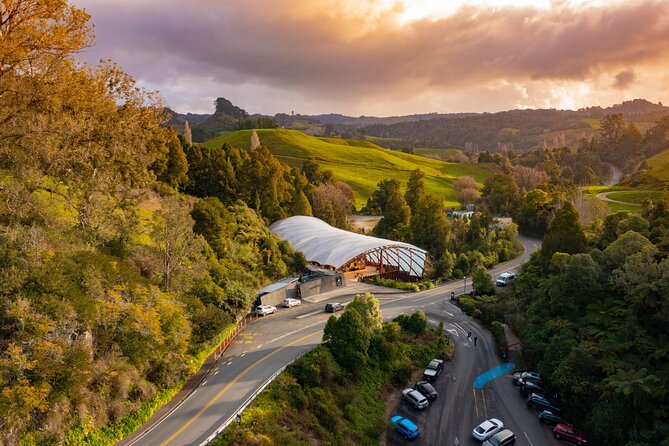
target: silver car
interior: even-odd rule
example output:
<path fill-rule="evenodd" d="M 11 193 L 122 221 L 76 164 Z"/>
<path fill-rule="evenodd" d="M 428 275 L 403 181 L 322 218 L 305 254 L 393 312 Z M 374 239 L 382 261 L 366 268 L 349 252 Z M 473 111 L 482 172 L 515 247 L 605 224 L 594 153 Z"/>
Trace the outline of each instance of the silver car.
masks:
<path fill-rule="evenodd" d="M 277 312 L 277 308 L 273 306 L 267 305 L 260 305 L 253 311 L 257 314 L 261 316 L 266 316 L 267 314 L 271 314 Z"/>
<path fill-rule="evenodd" d="M 423 409 L 428 407 L 429 403 L 426 397 L 416 390 L 411 388 L 407 388 L 402 391 L 402 397 L 410 404 L 416 409 Z"/>

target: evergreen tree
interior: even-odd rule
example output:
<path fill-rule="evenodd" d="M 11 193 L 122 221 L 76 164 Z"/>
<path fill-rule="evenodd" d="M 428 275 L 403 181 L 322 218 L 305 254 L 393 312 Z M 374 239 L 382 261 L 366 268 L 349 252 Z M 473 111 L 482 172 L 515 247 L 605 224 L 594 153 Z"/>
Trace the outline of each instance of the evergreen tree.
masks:
<path fill-rule="evenodd" d="M 541 253 L 545 265 L 548 265 L 554 253 L 559 252 L 570 254 L 575 254 L 585 252 L 587 248 L 587 243 L 584 231 L 580 221 L 578 213 L 572 203 L 568 201 L 563 204 L 562 208 L 558 210 L 554 219 L 550 224 L 544 238 Z"/>
<path fill-rule="evenodd" d="M 303 191 L 300 191 L 295 195 L 291 210 L 292 215 L 297 215 L 312 216 L 312 207 Z"/>
<path fill-rule="evenodd" d="M 383 212 L 383 217 L 374 228 L 374 234 L 380 237 L 392 239 L 402 239 L 410 221 L 410 217 L 411 211 L 400 191 L 398 187 L 388 191 L 389 195 L 386 199 L 387 200 L 385 208 Z"/>
<path fill-rule="evenodd" d="M 410 225 L 411 238 L 415 244 L 427 250 L 435 258 L 440 259 L 446 248 L 448 229 L 448 223 L 446 219 L 441 198 L 427 192 L 418 202 L 416 208 L 416 212 L 411 216 Z"/>
<path fill-rule="evenodd" d="M 411 210 L 411 212 L 414 212 L 416 208 L 418 202 L 425 192 L 424 180 L 425 174 L 419 169 L 415 169 L 411 174 L 408 181 L 407 185 L 407 189 L 404 197 L 407 204 Z"/>
<path fill-rule="evenodd" d="M 472 285 L 477 295 L 495 295 L 495 288 L 493 284 L 492 279 L 490 275 L 484 266 L 479 266 L 472 275 Z"/>

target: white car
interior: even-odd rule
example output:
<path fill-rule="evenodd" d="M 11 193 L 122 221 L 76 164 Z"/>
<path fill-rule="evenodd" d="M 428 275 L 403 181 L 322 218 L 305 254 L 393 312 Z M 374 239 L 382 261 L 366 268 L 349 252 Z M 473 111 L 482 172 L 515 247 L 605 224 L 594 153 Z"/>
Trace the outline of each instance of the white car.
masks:
<path fill-rule="evenodd" d="M 472 432 L 473 437 L 483 442 L 504 428 L 503 422 L 497 419 L 493 418 L 485 421 L 475 428 Z"/>
<path fill-rule="evenodd" d="M 273 306 L 267 305 L 259 305 L 255 310 L 254 312 L 259 315 L 262 316 L 266 316 L 267 314 L 271 314 L 277 312 L 277 308 Z"/>
<path fill-rule="evenodd" d="M 282 302 L 283 307 L 288 308 L 290 308 L 294 306 L 299 306 L 301 303 L 301 301 L 293 298 L 287 298 Z"/>

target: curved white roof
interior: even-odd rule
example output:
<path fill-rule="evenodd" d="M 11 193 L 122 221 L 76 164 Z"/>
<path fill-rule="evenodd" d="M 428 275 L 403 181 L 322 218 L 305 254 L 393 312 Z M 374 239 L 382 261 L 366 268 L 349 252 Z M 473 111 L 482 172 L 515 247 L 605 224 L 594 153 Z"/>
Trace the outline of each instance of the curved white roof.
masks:
<path fill-rule="evenodd" d="M 270 230 L 288 241 L 297 250 L 303 252 L 307 260 L 325 266 L 332 266 L 337 270 L 354 259 L 365 255 L 369 261 L 389 265 L 398 266 L 400 270 L 415 276 L 421 276 L 424 268 L 427 255 L 426 251 L 411 244 L 368 236 L 347 231 L 333 227 L 318 218 L 303 216 L 293 216 L 276 222 L 270 225 Z"/>

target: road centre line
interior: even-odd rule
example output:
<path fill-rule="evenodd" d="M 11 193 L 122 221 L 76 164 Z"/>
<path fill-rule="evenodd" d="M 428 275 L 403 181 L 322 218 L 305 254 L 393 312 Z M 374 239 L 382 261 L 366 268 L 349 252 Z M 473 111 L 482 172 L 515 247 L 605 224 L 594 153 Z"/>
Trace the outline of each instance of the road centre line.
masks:
<path fill-rule="evenodd" d="M 238 381 L 250 371 L 265 360 L 279 352 L 295 344 L 319 333 L 318 330 L 317 332 L 311 333 L 289 343 L 267 354 L 249 366 L 232 380 L 216 395 L 195 415 L 186 423 L 166 440 L 159 446 L 164 446 L 170 443 L 194 422 Z"/>

